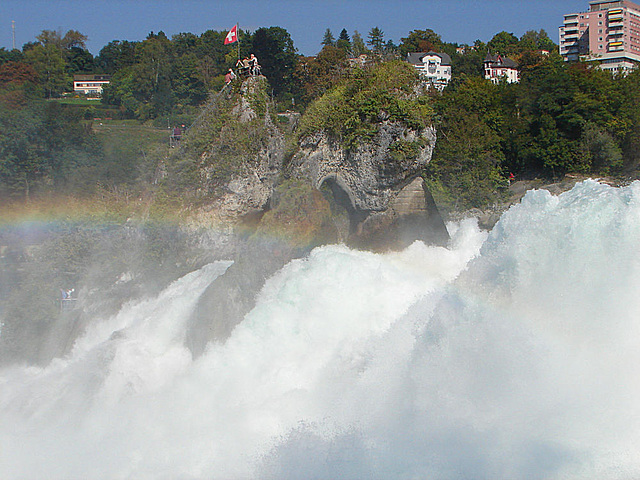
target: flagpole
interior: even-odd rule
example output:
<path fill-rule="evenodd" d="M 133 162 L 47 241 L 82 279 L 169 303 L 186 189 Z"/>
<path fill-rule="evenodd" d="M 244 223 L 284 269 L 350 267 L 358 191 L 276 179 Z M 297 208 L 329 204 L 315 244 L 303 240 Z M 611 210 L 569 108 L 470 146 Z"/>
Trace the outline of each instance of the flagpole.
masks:
<path fill-rule="evenodd" d="M 240 42 L 239 31 L 240 31 L 238 22 L 237 24 L 236 22 L 237 38 L 237 46 L 238 60 L 240 60 Z"/>

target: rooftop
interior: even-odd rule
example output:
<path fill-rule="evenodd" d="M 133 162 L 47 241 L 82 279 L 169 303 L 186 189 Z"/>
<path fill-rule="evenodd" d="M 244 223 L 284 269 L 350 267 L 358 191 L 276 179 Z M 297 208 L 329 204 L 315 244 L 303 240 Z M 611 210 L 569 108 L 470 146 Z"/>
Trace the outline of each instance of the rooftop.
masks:
<path fill-rule="evenodd" d="M 441 65 L 451 65 L 451 59 L 449 55 L 445 53 L 440 53 L 432 51 L 428 52 L 422 52 L 408 53 L 407 58 L 410 64 L 417 65 L 423 63 L 422 59 L 426 56 L 437 56 L 441 58 Z"/>

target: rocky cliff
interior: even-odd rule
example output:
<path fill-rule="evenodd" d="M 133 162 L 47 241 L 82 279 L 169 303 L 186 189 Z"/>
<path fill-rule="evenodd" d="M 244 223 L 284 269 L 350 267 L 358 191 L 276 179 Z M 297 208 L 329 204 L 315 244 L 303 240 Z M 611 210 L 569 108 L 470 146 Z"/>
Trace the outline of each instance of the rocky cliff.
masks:
<path fill-rule="evenodd" d="M 316 110 L 310 108 L 301 121 L 306 127 L 303 132 L 290 131 L 290 118 L 281 129 L 266 94 L 268 83 L 263 77 L 248 78 L 236 91 L 224 91 L 211 100 L 201 119 L 187 136 L 186 145 L 200 147 L 197 162 L 197 190 L 200 198 L 208 198 L 190 215 L 195 224 L 214 223 L 225 226 L 251 224 L 255 229 L 263 213 L 271 209 L 276 189 L 286 178 L 307 183 L 323 193 L 334 214 L 335 235 L 328 239 L 326 228 L 321 229 L 323 238 L 311 239 L 310 245 L 321 241 L 340 241 L 363 248 L 387 249 L 405 247 L 414 240 L 422 240 L 428 243 L 445 244 L 448 237 L 434 203 L 418 174 L 430 160 L 436 140 L 436 132 L 429 121 L 410 119 L 414 113 L 407 106 L 420 92 L 403 90 L 394 85 L 388 86 L 374 114 L 363 117 L 362 124 L 366 127 L 362 136 L 351 134 L 352 141 L 345 144 L 343 135 L 318 123 Z M 298 221 L 303 224 L 309 219 L 309 212 L 299 211 Z M 288 217 L 287 222 L 297 222 Z"/>
<path fill-rule="evenodd" d="M 379 249 L 404 247 L 416 240 L 422 240 L 427 243 L 446 244 L 448 235 L 431 196 L 418 172 L 430 161 L 436 138 L 436 131 L 432 126 L 419 130 L 412 130 L 401 122 L 380 121 L 377 132 L 372 139 L 353 148 L 346 148 L 324 132 L 318 132 L 301 140 L 299 149 L 293 159 L 290 167 L 292 176 L 310 181 L 315 188 L 329 190 L 335 200 L 349 214 L 349 231 L 341 231 L 341 237 L 358 247 Z M 395 145 L 403 145 L 411 154 L 394 155 Z"/>

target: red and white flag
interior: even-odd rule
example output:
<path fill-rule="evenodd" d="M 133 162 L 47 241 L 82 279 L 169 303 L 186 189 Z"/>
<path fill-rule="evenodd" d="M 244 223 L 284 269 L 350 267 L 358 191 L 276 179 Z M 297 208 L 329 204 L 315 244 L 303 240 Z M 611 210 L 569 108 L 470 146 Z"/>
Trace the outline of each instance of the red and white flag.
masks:
<path fill-rule="evenodd" d="M 235 42 L 238 40 L 237 33 L 237 23 L 228 33 L 225 38 L 224 43 L 224 45 L 230 44 Z"/>

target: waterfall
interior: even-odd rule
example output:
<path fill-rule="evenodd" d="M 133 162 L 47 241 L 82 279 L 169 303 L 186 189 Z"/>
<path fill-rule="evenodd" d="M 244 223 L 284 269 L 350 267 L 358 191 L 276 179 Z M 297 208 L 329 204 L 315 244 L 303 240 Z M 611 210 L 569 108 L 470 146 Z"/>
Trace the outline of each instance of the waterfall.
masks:
<path fill-rule="evenodd" d="M 194 359 L 185 345 L 185 324 L 203 291 L 230 265 L 224 262 L 212 263 L 174 282 L 156 297 L 128 302 L 116 315 L 94 319 L 68 355 L 42 367 L 16 365 L 0 370 L 0 477 L 8 479 L 63 479 L 410 478 L 630 478 L 640 477 L 640 382 L 636 370 L 640 356 L 640 257 L 640 182 L 620 189 L 587 180 L 559 197 L 542 190 L 529 192 L 521 203 L 508 210 L 488 235 L 471 220 L 448 225 L 452 239 L 448 248 L 430 247 L 418 242 L 399 253 L 373 254 L 335 245 L 316 248 L 307 257 L 292 261 L 265 282 L 253 308 L 225 342 L 210 343 L 203 354 Z"/>

